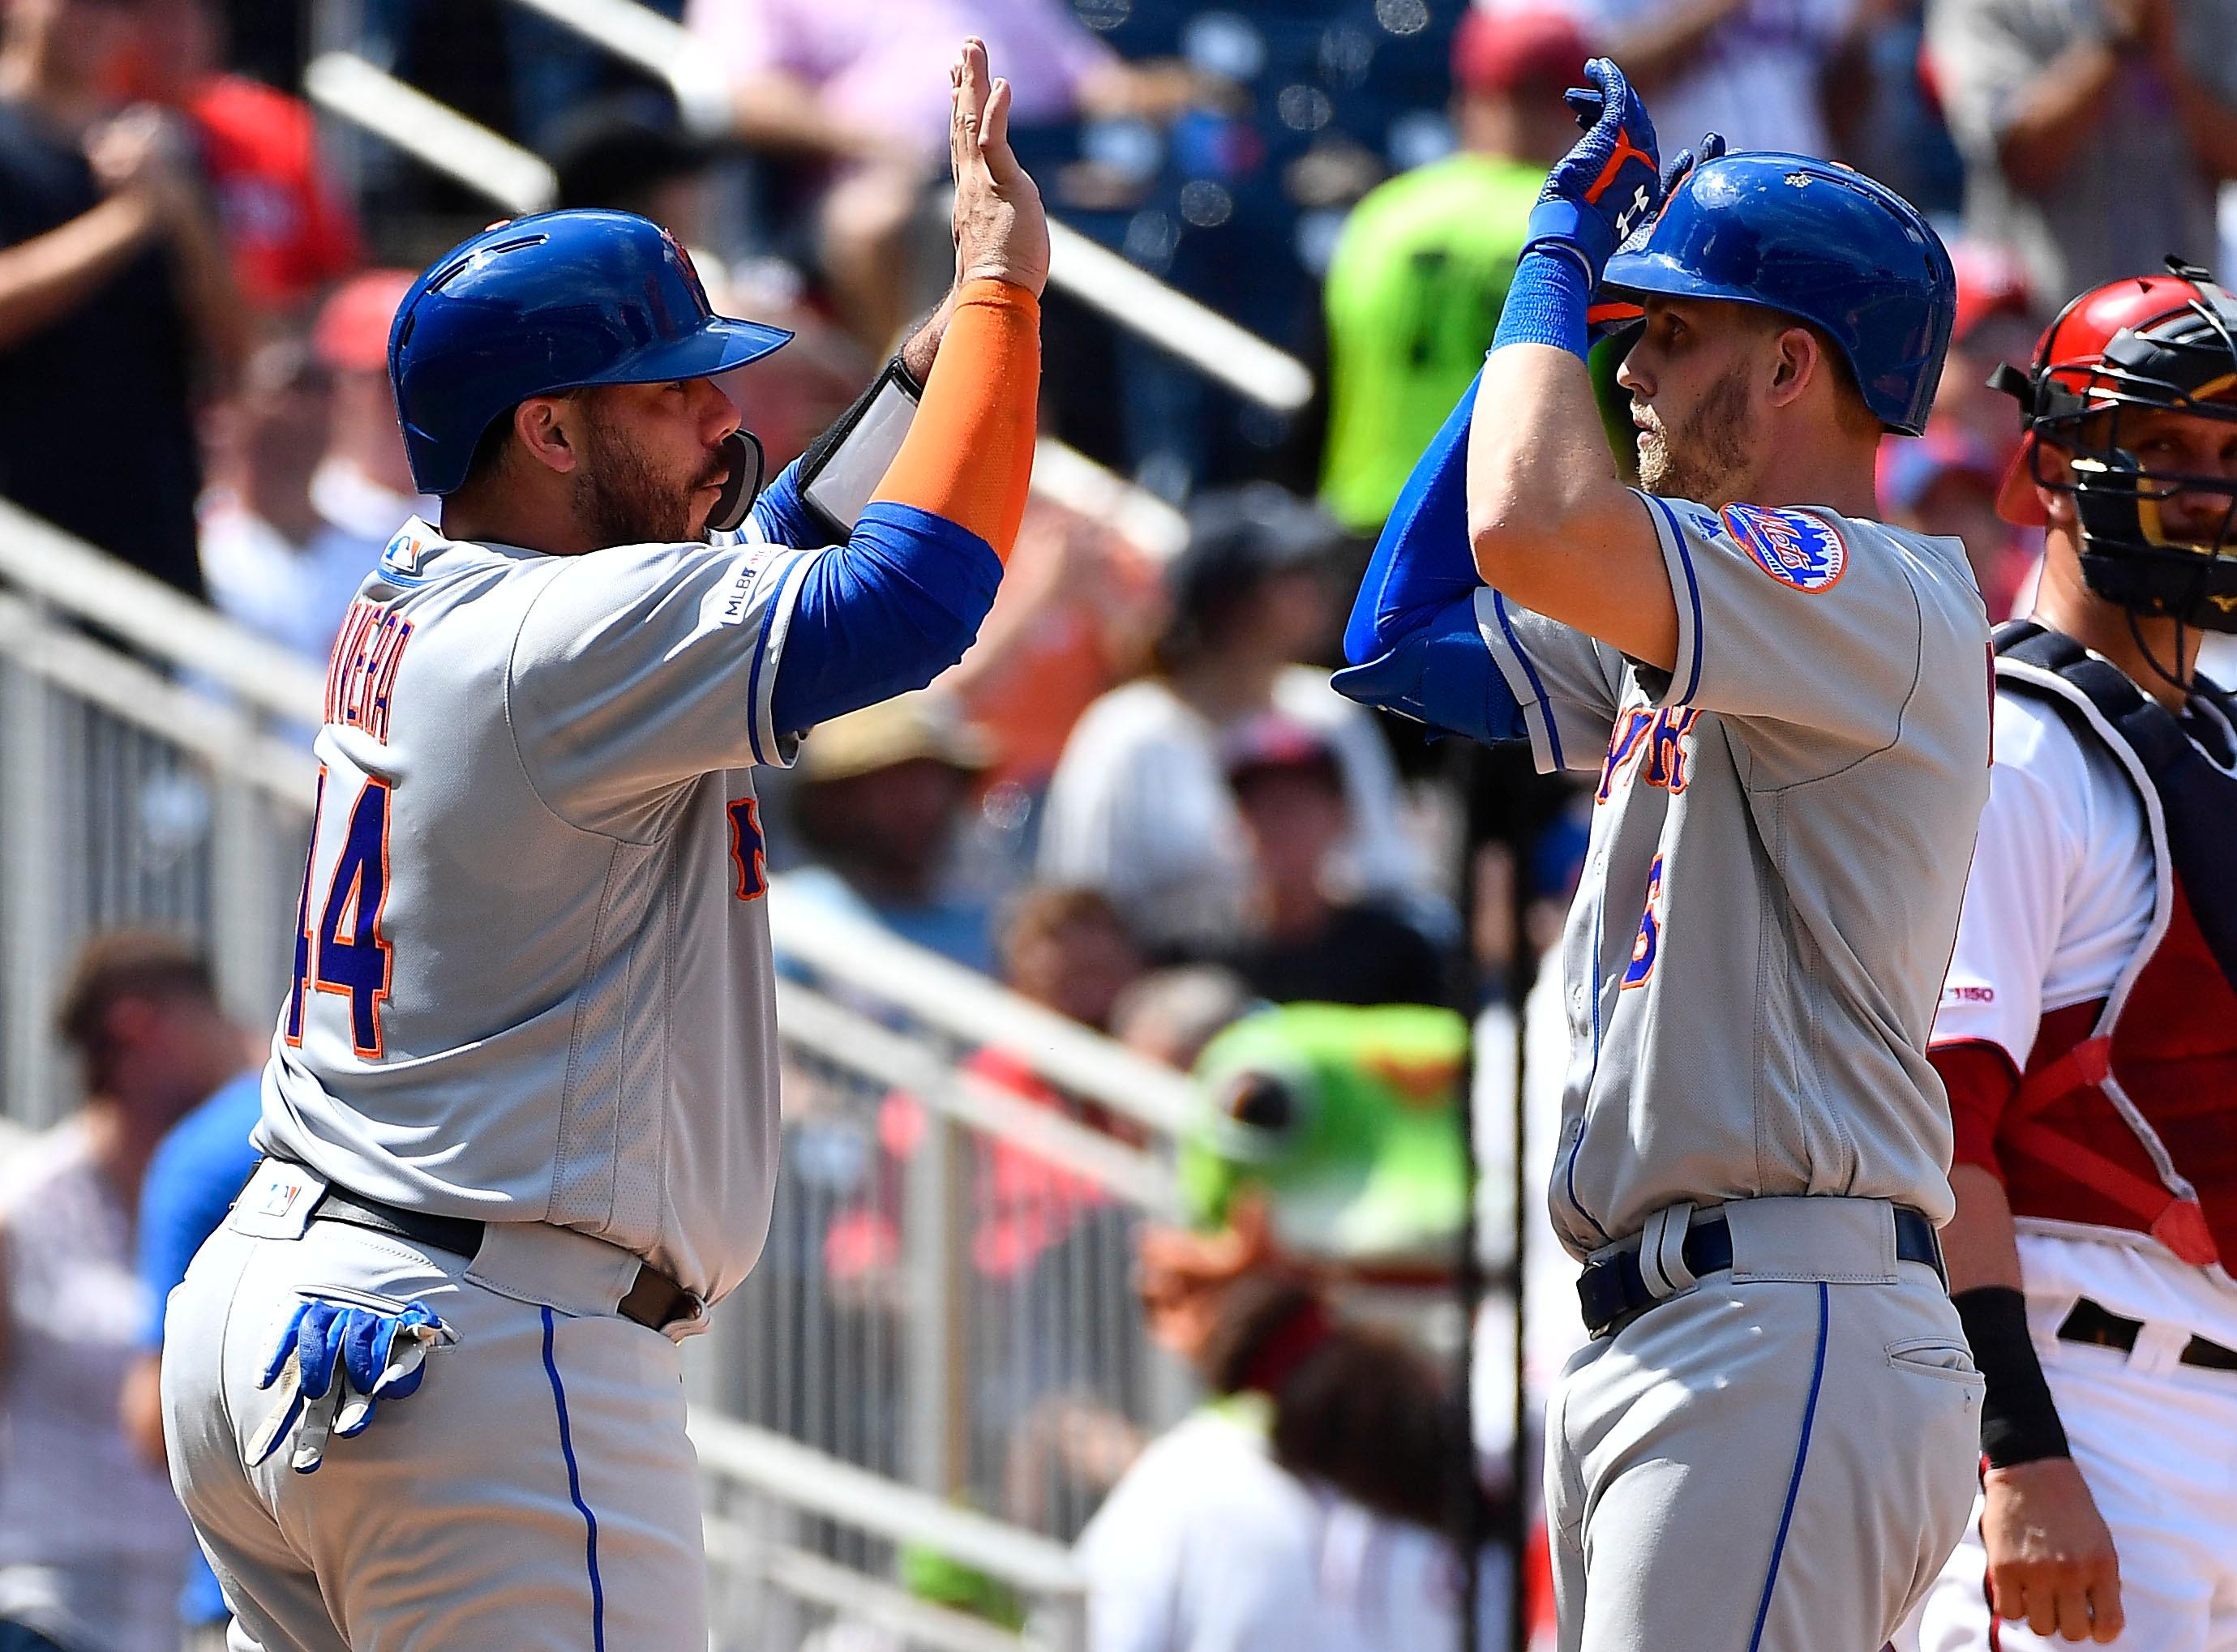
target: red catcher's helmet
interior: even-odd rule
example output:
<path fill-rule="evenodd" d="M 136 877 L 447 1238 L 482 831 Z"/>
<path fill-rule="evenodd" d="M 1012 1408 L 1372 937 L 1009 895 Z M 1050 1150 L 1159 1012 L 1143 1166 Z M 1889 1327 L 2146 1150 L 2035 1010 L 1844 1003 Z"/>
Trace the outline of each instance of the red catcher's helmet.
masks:
<path fill-rule="evenodd" d="M 2000 366 L 1990 382 L 2020 400 L 2027 435 L 1999 490 L 1998 513 L 2015 524 L 2041 526 L 2046 520 L 2037 487 L 2069 492 L 2075 499 L 2084 577 L 2093 592 L 2141 614 L 2171 616 L 2203 628 L 2237 631 L 2237 556 L 2229 555 L 2237 513 L 2237 482 L 2146 471 L 2122 443 L 2122 414 L 2129 409 L 2157 409 L 2237 424 L 2237 300 L 2206 271 L 2170 258 L 2168 274 L 2127 278 L 2087 292 L 2069 304 L 2042 336 L 2029 374 Z M 2160 505 L 2175 493 L 2219 495 L 2228 502 L 2212 543 L 2173 541 L 2161 530 Z M 2041 456 L 2046 444 L 2068 456 L 2069 475 L 2047 474 Z"/>

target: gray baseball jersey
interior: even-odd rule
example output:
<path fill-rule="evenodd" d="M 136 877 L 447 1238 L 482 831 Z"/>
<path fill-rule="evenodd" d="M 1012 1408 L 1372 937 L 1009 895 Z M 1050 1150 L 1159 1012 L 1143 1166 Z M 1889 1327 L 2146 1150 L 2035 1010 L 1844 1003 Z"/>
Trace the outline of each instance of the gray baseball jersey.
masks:
<path fill-rule="evenodd" d="M 1636 1233 L 1656 1208 L 1759 1196 L 1828 1195 L 1891 1199 L 1947 1221 L 1951 1133 L 1945 1093 L 1923 1053 L 1952 941 L 1990 772 L 1989 627 L 1961 545 L 1816 509 L 1708 508 L 1642 494 L 1660 536 L 1678 611 L 1678 654 L 1672 673 L 1641 667 L 1607 645 L 1483 590 L 1476 600 L 1479 629 L 1523 710 L 1538 767 L 1599 770 L 1587 866 L 1566 931 L 1563 963 L 1573 1053 L 1549 1202 L 1556 1230 L 1579 1256 Z"/>
<path fill-rule="evenodd" d="M 451 1216 L 545 1221 L 594 1234 L 647 1259 L 710 1300 L 737 1285 L 765 1234 L 777 1159 L 777 1053 L 761 831 L 749 765 L 789 760 L 771 717 L 771 697 L 802 570 L 821 552 L 759 544 L 640 544 L 566 558 L 452 540 L 416 519 L 393 538 L 351 610 L 328 668 L 313 835 L 296 925 L 295 977 L 274 1039 L 257 1142 L 368 1197 Z"/>

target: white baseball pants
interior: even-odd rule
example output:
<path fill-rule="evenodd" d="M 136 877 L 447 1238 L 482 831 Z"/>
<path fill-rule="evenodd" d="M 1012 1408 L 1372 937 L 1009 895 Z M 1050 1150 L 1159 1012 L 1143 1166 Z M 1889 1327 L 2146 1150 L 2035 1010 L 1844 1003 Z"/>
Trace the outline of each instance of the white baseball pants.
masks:
<path fill-rule="evenodd" d="M 492 1224 L 479 1256 L 468 1260 L 334 1221 L 312 1223 L 296 1237 L 256 1236 L 248 1193 L 203 1247 L 168 1306 L 162 1388 L 172 1478 L 234 1613 L 230 1652 L 704 1652 L 708 1632 L 700 1501 L 676 1343 L 612 1312 L 624 1272 L 613 1248 L 584 1236 L 529 1224 Z M 286 1445 L 253 1469 L 243 1452 L 271 1407 L 257 1381 L 301 1293 L 395 1308 L 418 1298 L 459 1334 L 457 1345 L 433 1351 L 417 1393 L 380 1404 L 370 1429 L 353 1439 L 330 1438 L 315 1473 L 294 1473 Z"/>
<path fill-rule="evenodd" d="M 2139 1652 L 2237 1652 L 2237 1374 L 2182 1366 L 2174 1359 L 2186 1334 L 2143 1338 L 2131 1353 L 2036 1337 L 2036 1348 L 2077 1463 L 2115 1540 L 2126 1627 L 2111 1646 Z M 2075 1643 L 2036 1636 L 2023 1621 L 1990 1623 L 1978 1506 L 1963 1537 L 1899 1644 L 1924 1652 L 2039 1652 Z"/>

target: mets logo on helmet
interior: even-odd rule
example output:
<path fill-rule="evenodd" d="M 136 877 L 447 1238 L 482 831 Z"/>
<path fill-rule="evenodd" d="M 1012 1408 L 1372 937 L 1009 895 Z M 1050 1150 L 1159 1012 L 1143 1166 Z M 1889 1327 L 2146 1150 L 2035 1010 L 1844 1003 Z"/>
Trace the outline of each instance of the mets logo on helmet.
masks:
<path fill-rule="evenodd" d="M 1848 555 L 1844 541 L 1831 523 L 1802 511 L 1771 509 L 1736 503 L 1724 506 L 1719 513 L 1726 529 L 1754 561 L 1778 581 L 1804 592 L 1816 595 L 1833 588 L 1844 574 Z"/>

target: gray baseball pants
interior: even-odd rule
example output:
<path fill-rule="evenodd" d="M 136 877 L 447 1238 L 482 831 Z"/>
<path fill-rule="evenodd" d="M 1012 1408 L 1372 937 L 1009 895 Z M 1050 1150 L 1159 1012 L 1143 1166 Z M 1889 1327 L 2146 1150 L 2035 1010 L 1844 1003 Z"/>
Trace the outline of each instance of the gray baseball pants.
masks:
<path fill-rule="evenodd" d="M 632 1260 L 589 1237 L 529 1224 L 493 1224 L 473 1261 L 362 1228 L 314 1221 L 293 1239 L 240 1232 L 249 1195 L 203 1247 L 168 1307 L 162 1389 L 172 1477 L 234 1612 L 230 1652 L 478 1652 L 478 1649 L 705 1652 L 707 1615 L 700 1499 L 676 1343 L 612 1312 Z M 243 1451 L 269 1412 L 272 1395 L 254 1386 L 301 1293 L 393 1308 L 416 1297 L 459 1333 L 458 1344 L 432 1352 L 418 1392 L 380 1403 L 370 1428 L 353 1439 L 330 1438 L 315 1473 L 294 1473 L 287 1445 L 252 1469 Z"/>
<path fill-rule="evenodd" d="M 1896 1260 L 1891 1207 L 1880 1201 L 1812 1198 L 1752 1200 L 1717 1208 L 1732 1227 L 1734 1267 L 1696 1280 L 1676 1263 L 1678 1290 L 1580 1351 L 1567 1367 L 1547 1416 L 1546 1489 L 1562 1652 L 1878 1652 L 1959 1541 L 1976 1491 L 1982 1388 L 1957 1315 L 1932 1268 Z M 1667 1266 L 1688 1215 L 1686 1206 L 1657 1214 L 1646 1237 Z"/>

